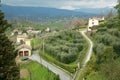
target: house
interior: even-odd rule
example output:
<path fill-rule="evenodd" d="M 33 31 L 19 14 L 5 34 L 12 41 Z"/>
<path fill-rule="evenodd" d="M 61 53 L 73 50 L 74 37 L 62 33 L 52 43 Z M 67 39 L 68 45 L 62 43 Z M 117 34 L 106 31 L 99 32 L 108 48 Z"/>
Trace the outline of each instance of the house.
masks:
<path fill-rule="evenodd" d="M 32 46 L 31 45 L 31 39 L 25 39 L 24 41 L 26 45 Z"/>
<path fill-rule="evenodd" d="M 17 43 L 19 43 L 23 42 L 22 45 L 23 43 L 29 46 L 31 46 L 31 39 L 29 39 L 24 35 L 18 35 L 17 38 Z"/>
<path fill-rule="evenodd" d="M 25 36 L 23 35 L 18 35 L 17 38 L 17 43 L 22 43 L 20 42 L 25 40 Z"/>
<path fill-rule="evenodd" d="M 20 33 L 18 29 L 14 29 L 11 34 L 11 36 L 15 36 L 14 35 L 19 33 L 20 35 L 21 31 L 20 30 Z"/>
<path fill-rule="evenodd" d="M 31 46 L 24 44 L 20 45 L 17 49 L 18 51 L 18 56 L 20 57 L 27 56 L 31 56 L 31 50 L 32 50 Z"/>
<path fill-rule="evenodd" d="M 88 27 L 87 26 L 87 31 L 91 31 L 92 30 L 92 26 L 93 27 L 100 24 L 100 22 L 104 21 L 104 17 L 99 18 L 95 17 L 91 18 L 89 18 Z"/>
<path fill-rule="evenodd" d="M 46 28 L 45 32 L 46 30 L 46 32 L 50 32 L 50 28 Z"/>
<path fill-rule="evenodd" d="M 38 30 L 27 30 L 27 33 L 29 34 L 33 33 L 31 34 L 38 34 L 42 32 Z"/>
<path fill-rule="evenodd" d="M 21 35 L 22 33 L 22 31 L 18 31 L 18 34 Z"/>

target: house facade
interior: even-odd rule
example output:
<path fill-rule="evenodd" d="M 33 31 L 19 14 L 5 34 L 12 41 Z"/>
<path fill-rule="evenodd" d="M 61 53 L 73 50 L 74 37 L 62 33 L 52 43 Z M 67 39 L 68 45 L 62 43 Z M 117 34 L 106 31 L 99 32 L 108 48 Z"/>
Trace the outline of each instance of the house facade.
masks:
<path fill-rule="evenodd" d="M 26 45 L 32 46 L 31 45 L 31 39 L 25 39 L 24 41 Z"/>
<path fill-rule="evenodd" d="M 20 42 L 25 40 L 25 36 L 23 35 L 18 35 L 17 38 L 17 43 L 21 43 Z"/>
<path fill-rule="evenodd" d="M 93 27 L 100 24 L 100 22 L 104 21 L 104 17 L 99 18 L 93 17 L 94 18 L 89 18 L 88 24 L 87 31 L 92 31 L 92 27 Z"/>
<path fill-rule="evenodd" d="M 27 56 L 31 56 L 31 52 L 32 48 L 28 45 L 24 44 L 22 45 L 21 45 L 17 48 L 18 52 L 18 56 L 21 57 Z"/>

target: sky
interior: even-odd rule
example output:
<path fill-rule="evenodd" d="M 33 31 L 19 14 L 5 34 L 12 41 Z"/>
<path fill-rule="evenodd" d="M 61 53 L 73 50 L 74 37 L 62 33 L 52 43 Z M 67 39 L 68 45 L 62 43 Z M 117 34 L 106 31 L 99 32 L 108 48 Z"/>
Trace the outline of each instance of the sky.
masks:
<path fill-rule="evenodd" d="M 48 7 L 62 9 L 73 10 L 83 8 L 98 8 L 111 7 L 115 6 L 117 4 L 117 0 L 2 0 L 2 3 L 5 4 L 15 6 L 26 6 L 41 7 Z"/>

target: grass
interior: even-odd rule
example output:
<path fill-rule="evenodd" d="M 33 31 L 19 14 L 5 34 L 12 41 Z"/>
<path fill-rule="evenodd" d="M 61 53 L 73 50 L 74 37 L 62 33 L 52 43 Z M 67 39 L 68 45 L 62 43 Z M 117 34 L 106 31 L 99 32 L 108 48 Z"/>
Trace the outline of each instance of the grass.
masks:
<path fill-rule="evenodd" d="M 28 62 L 30 63 L 25 63 L 20 66 L 21 69 L 26 69 L 30 72 L 28 73 L 31 73 L 31 78 L 32 79 L 28 78 L 23 79 L 23 78 L 19 80 L 55 80 L 53 79 L 57 76 L 55 74 L 48 69 L 39 64 L 40 63 L 34 62 Z"/>

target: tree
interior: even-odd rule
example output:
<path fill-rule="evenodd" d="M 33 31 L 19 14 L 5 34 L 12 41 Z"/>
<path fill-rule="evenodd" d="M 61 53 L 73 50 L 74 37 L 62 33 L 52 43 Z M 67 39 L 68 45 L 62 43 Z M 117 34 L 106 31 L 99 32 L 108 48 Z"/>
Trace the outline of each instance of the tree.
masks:
<path fill-rule="evenodd" d="M 119 62 L 114 61 L 110 61 L 106 63 L 102 63 L 100 66 L 100 73 L 108 77 L 108 80 L 120 80 L 120 70 L 119 66 L 120 66 Z"/>
<path fill-rule="evenodd" d="M 19 69 L 16 65 L 15 60 L 16 55 L 17 55 L 13 45 L 12 43 L 5 34 L 5 30 L 10 26 L 7 22 L 8 21 L 4 20 L 4 15 L 0 9 L 0 80 L 19 80 Z"/>
<path fill-rule="evenodd" d="M 101 62 L 109 62 L 114 60 L 117 56 L 118 55 L 114 52 L 112 47 L 107 47 L 101 56 Z"/>
<path fill-rule="evenodd" d="M 79 28 L 80 26 L 80 20 L 78 18 L 74 18 L 71 23 L 75 28 Z"/>
<path fill-rule="evenodd" d="M 119 20 L 120 18 L 120 0 L 118 0 L 118 4 L 114 7 L 117 9 L 118 15 Z"/>
<path fill-rule="evenodd" d="M 114 15 L 112 9 L 111 9 L 108 14 L 107 17 L 108 19 L 113 17 Z"/>

